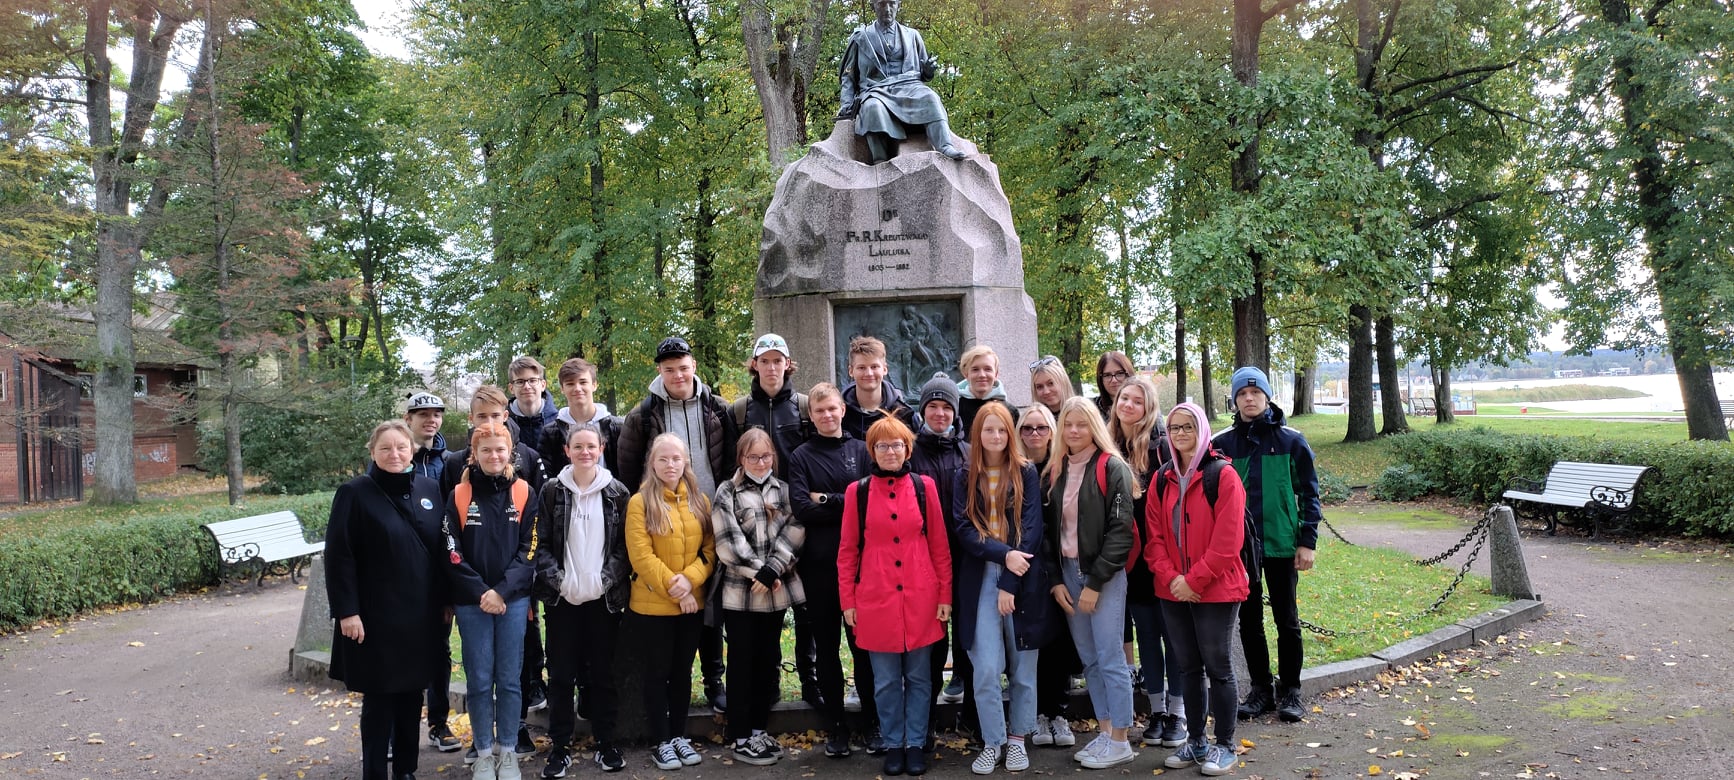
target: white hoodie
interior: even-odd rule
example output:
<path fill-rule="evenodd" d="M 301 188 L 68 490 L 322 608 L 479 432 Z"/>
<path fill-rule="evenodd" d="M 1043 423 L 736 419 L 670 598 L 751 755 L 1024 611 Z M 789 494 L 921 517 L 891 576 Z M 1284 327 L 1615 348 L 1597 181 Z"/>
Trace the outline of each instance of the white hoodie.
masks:
<path fill-rule="evenodd" d="M 560 597 L 574 605 L 580 605 L 604 596 L 602 573 L 606 533 L 601 492 L 614 481 L 606 467 L 598 465 L 595 477 L 587 488 L 576 485 L 572 465 L 567 465 L 556 478 L 574 495 L 563 554 L 564 576 L 560 585 Z"/>

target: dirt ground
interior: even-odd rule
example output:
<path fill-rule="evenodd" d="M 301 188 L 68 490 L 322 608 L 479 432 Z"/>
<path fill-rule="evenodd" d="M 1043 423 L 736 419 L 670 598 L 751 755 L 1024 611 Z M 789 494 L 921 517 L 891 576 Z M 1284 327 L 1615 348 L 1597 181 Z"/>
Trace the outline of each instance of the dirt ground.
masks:
<path fill-rule="evenodd" d="M 1734 675 L 1729 661 L 1734 629 L 1729 610 L 1734 561 L 1724 547 L 1686 544 L 1652 546 L 1529 536 L 1524 547 L 1531 577 L 1553 612 L 1497 644 L 1490 644 L 1316 699 L 1306 722 L 1289 726 L 1270 719 L 1241 724 L 1237 736 L 1252 743 L 1234 777 L 1581 778 L 1627 775 L 1720 776 L 1734 766 Z M 0 639 L 0 777 L 63 778 L 358 778 L 357 700 L 327 686 L 303 687 L 285 674 L 303 591 L 277 577 L 261 589 L 245 583 L 142 608 L 102 613 Z M 1445 549 L 1467 525 L 1373 523 L 1344 518 L 1337 526 L 1350 540 L 1431 554 Z M 758 777 L 876 776 L 878 761 L 862 755 L 836 762 L 799 749 L 781 765 L 753 772 Z M 1195 776 L 1195 770 L 1161 770 L 1166 751 L 1146 749 L 1134 763 L 1103 774 Z M 420 777 L 468 777 L 458 756 L 422 749 Z M 1038 749 L 1032 774 L 1087 773 L 1057 750 Z M 709 761 L 676 774 L 690 777 L 746 775 L 712 745 Z M 966 776 L 969 757 L 948 749 L 934 770 L 939 776 Z M 660 777 L 640 750 L 632 750 L 626 777 Z M 527 777 L 540 769 L 544 755 L 525 763 Z M 601 774 L 587 762 L 569 777 Z M 1320 566 L 1329 566 L 1329 545 L 1320 554 Z"/>

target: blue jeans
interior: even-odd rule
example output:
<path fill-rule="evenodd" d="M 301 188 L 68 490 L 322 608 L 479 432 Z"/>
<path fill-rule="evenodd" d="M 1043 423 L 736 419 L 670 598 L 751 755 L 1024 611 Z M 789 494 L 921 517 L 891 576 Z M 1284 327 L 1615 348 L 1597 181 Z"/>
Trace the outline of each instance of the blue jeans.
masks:
<path fill-rule="evenodd" d="M 1131 726 L 1133 716 L 1131 673 L 1124 656 L 1123 646 L 1127 580 L 1125 572 L 1117 572 L 1099 592 L 1094 612 L 1089 615 L 1077 610 L 1066 618 L 1072 637 L 1082 663 L 1094 714 L 1099 723 L 1121 728 Z M 1083 588 L 1083 578 L 1077 559 L 1064 559 L 1061 568 L 1063 581 L 1075 605 Z"/>
<path fill-rule="evenodd" d="M 929 711 L 935 696 L 929 668 L 932 645 L 900 653 L 890 652 L 869 652 L 874 679 L 874 699 L 884 742 L 888 747 L 921 748 L 924 744 L 928 727 Z"/>
<path fill-rule="evenodd" d="M 985 569 L 975 617 L 973 644 L 968 650 L 973 667 L 973 685 L 982 740 L 988 747 L 1007 743 L 1008 728 L 1006 707 L 1000 706 L 999 676 L 1004 672 L 1010 681 L 1010 732 L 1025 737 L 1034 731 L 1036 710 L 1035 682 L 1039 650 L 1018 650 L 1012 616 L 1000 616 L 998 609 L 1000 564 L 987 563 Z"/>
<path fill-rule="evenodd" d="M 507 602 L 505 614 L 491 616 L 475 605 L 460 605 L 455 608 L 456 620 L 461 640 L 462 660 L 466 678 L 467 702 L 477 753 L 485 753 L 496 743 L 513 746 L 520 726 L 521 690 L 520 672 L 522 668 L 529 599 L 525 597 Z"/>

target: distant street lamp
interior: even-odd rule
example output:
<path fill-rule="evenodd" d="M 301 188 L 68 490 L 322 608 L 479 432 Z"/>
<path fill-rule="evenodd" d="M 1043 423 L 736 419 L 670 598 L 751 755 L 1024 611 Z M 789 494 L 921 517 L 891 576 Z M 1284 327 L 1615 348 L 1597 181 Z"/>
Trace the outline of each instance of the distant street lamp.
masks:
<path fill-rule="evenodd" d="M 343 336 L 344 349 L 349 361 L 350 385 L 353 390 L 356 382 L 355 375 L 355 358 L 356 354 L 359 350 L 362 340 L 361 335 L 351 335 Z"/>

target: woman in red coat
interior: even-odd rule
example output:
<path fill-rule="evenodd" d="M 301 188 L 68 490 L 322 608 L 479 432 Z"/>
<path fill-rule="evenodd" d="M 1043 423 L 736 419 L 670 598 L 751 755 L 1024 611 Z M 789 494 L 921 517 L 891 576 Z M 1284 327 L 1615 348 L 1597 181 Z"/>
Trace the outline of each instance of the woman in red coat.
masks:
<path fill-rule="evenodd" d="M 943 622 L 949 619 L 951 608 L 951 564 L 941 497 L 932 479 L 911 473 L 908 463 L 915 437 L 902 422 L 886 417 L 867 431 L 866 444 L 875 464 L 869 476 L 846 490 L 838 562 L 840 600 L 845 622 L 854 629 L 858 645 L 869 654 L 874 674 L 874 698 L 887 751 L 883 767 L 885 775 L 925 774 L 928 756 L 922 749 L 927 731 L 928 711 L 935 694 L 929 665 L 931 646 L 943 636 Z"/>
<path fill-rule="evenodd" d="M 1234 738 L 1237 686 L 1231 662 L 1232 637 L 1239 604 L 1248 597 L 1249 584 L 1241 553 L 1245 528 L 1245 492 L 1239 475 L 1225 457 L 1210 448 L 1210 431 L 1206 415 L 1195 404 L 1180 403 L 1167 415 L 1167 430 L 1171 459 L 1157 472 L 1146 507 L 1144 556 L 1152 572 L 1171 646 L 1179 662 L 1190 739 L 1163 762 L 1169 769 L 1200 765 L 1204 775 L 1223 775 L 1235 768 Z M 1215 744 L 1205 744 L 1206 716 L 1215 716 Z M 1209 676 L 1209 706 L 1207 711 L 1205 677 Z M 1216 484 L 1214 492 L 1206 489 L 1210 481 Z M 1206 492 L 1216 493 L 1213 503 Z"/>

